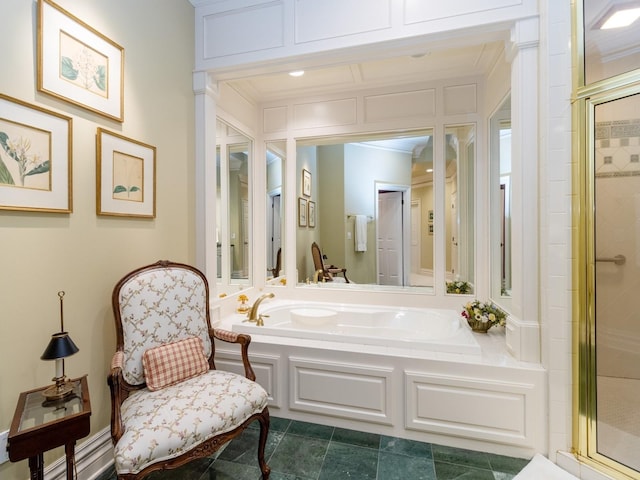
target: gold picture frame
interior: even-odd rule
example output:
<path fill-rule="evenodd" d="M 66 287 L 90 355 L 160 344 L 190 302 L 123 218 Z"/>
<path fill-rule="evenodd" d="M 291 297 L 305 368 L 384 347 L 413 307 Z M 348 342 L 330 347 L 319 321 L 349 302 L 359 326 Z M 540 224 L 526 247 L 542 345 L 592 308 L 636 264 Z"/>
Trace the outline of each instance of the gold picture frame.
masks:
<path fill-rule="evenodd" d="M 155 218 L 156 214 L 156 147 L 131 139 L 98 127 L 96 138 L 97 172 L 97 194 L 96 211 L 97 215 Z"/>
<path fill-rule="evenodd" d="M 311 228 L 315 228 L 316 224 L 316 203 L 313 201 L 308 201 L 308 214 L 307 218 L 308 226 Z"/>
<path fill-rule="evenodd" d="M 301 227 L 307 227 L 307 199 L 302 197 L 298 197 L 298 225 Z"/>
<path fill-rule="evenodd" d="M 302 194 L 307 197 L 311 197 L 311 174 L 308 170 L 304 169 L 302 171 Z"/>
<path fill-rule="evenodd" d="M 116 43 L 54 3 L 50 0 L 38 0 L 37 83 L 38 90 L 119 122 L 124 121 L 124 49 Z"/>
<path fill-rule="evenodd" d="M 11 210 L 68 213 L 72 212 L 72 118 L 8 96 L 0 94 L 0 209 Z"/>

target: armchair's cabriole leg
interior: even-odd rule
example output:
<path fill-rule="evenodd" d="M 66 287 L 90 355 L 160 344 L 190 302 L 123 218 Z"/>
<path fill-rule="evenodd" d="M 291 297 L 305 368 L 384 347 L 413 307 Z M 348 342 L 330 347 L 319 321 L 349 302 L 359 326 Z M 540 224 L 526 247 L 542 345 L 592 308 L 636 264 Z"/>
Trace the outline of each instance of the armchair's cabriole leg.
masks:
<path fill-rule="evenodd" d="M 269 425 L 269 413 L 268 408 L 265 408 L 261 415 L 257 418 L 260 424 L 260 433 L 258 451 L 258 460 L 260 469 L 262 473 L 262 480 L 268 480 L 270 476 L 270 468 L 267 464 L 265 460 L 265 450 L 266 442 L 268 437 Z"/>

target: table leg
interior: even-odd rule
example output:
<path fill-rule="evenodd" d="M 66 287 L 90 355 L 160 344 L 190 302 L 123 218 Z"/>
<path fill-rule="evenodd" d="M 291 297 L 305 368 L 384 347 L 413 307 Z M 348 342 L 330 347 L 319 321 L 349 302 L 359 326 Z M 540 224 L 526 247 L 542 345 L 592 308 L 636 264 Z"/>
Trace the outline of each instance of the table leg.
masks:
<path fill-rule="evenodd" d="M 30 480 L 44 480 L 44 466 L 43 453 L 39 453 L 37 456 L 29 457 L 28 464 L 29 462 L 30 476 Z"/>
<path fill-rule="evenodd" d="M 74 480 L 74 469 L 75 457 L 74 455 L 75 441 L 65 444 L 66 463 L 67 477 L 66 475 L 67 480 Z"/>

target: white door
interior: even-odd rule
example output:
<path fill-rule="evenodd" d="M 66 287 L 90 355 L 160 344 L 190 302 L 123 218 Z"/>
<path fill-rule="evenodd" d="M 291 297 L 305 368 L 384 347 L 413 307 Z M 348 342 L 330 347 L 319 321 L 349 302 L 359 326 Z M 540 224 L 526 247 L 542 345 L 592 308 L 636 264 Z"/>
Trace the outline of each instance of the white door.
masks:
<path fill-rule="evenodd" d="M 378 284 L 383 285 L 403 285 L 403 257 L 402 252 L 403 242 L 402 201 L 403 193 L 398 191 L 389 191 L 387 192 L 379 192 L 378 197 L 378 237 L 377 241 L 378 255 Z"/>
<path fill-rule="evenodd" d="M 450 206 L 451 238 L 450 237 L 451 247 L 450 272 L 452 276 L 452 280 L 456 279 L 455 275 L 459 273 L 458 262 L 458 224 L 457 201 L 457 196 L 455 193 L 451 195 L 450 202 Z"/>
<path fill-rule="evenodd" d="M 420 249 L 421 245 L 420 243 L 421 221 L 421 204 L 417 201 L 412 201 L 411 206 L 411 257 L 409 263 L 411 266 L 411 273 L 420 273 L 421 264 Z"/>

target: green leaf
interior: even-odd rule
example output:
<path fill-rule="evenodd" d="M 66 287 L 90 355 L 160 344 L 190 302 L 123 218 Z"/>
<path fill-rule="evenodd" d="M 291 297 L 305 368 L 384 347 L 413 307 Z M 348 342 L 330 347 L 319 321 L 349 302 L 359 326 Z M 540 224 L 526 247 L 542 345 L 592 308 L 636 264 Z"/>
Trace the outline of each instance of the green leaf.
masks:
<path fill-rule="evenodd" d="M 29 176 L 42 173 L 48 172 L 50 169 L 50 161 L 45 161 L 37 166 L 33 169 L 26 173 L 25 176 Z"/>
<path fill-rule="evenodd" d="M 136 186 L 132 186 L 129 190 L 129 192 L 136 192 L 141 190 L 140 188 Z"/>
<path fill-rule="evenodd" d="M 11 185 L 15 185 L 15 183 L 11 174 L 2 160 L 1 158 L 0 160 L 0 184 Z"/>
<path fill-rule="evenodd" d="M 0 144 L 5 151 L 10 157 L 19 162 L 19 158 L 17 158 L 16 154 L 9 149 L 8 142 L 9 138 L 7 134 L 4 132 L 0 132 Z"/>
<path fill-rule="evenodd" d="M 96 75 L 94 75 L 93 79 L 96 85 L 100 90 L 105 91 L 106 89 L 106 72 L 104 66 L 99 66 L 96 71 Z"/>
<path fill-rule="evenodd" d="M 127 188 L 122 185 L 118 185 L 114 188 L 113 193 L 120 193 L 127 192 Z"/>
<path fill-rule="evenodd" d="M 66 78 L 73 81 L 77 79 L 78 75 L 78 71 L 73 66 L 73 61 L 68 57 L 63 56 L 61 59 L 61 75 Z"/>

